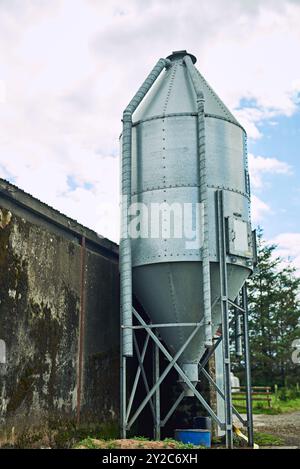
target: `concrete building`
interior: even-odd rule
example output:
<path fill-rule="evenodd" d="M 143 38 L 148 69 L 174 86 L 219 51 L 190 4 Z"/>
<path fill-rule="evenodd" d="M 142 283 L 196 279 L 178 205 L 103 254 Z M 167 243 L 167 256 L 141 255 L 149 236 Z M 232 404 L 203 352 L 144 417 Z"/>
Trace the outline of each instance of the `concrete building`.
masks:
<path fill-rule="evenodd" d="M 119 293 L 118 246 L 48 206 L 4 180 L 0 180 L 0 436 L 2 442 L 20 439 L 32 434 L 50 435 L 51 431 L 74 426 L 102 425 L 104 430 L 108 424 L 117 427 L 119 414 Z"/>

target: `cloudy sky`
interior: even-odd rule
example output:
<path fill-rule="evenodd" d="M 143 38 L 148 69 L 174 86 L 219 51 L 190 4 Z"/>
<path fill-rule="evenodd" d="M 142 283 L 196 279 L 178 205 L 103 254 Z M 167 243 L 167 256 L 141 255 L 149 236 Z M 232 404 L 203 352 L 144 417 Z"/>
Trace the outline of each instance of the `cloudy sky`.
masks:
<path fill-rule="evenodd" d="M 296 265 L 300 268 L 300 40 L 300 0 L 36 0 L 0 0 L 0 176 L 14 183 L 26 191 L 111 239 L 118 241 L 119 137 L 122 110 L 158 58 L 168 56 L 173 50 L 186 49 L 196 55 L 198 68 L 247 130 L 252 189 L 252 221 L 264 228 L 267 239 L 278 243 L 281 255 L 292 256 Z"/>

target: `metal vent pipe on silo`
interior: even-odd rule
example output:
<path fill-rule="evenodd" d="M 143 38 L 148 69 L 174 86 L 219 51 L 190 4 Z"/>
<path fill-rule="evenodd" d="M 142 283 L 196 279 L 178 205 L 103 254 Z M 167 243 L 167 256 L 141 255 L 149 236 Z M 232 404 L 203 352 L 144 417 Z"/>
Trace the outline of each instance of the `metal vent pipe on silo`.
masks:
<path fill-rule="evenodd" d="M 185 51 L 177 51 L 166 59 L 160 59 L 123 113 L 122 154 L 122 186 L 120 259 L 122 364 L 121 369 L 121 425 L 124 438 L 147 404 L 151 406 L 156 437 L 183 399 L 191 396 L 199 400 L 208 413 L 226 434 L 227 447 L 232 447 L 232 412 L 248 427 L 250 444 L 253 443 L 247 322 L 245 283 L 253 268 L 253 246 L 249 212 L 250 196 L 247 163 L 246 135 L 245 131 L 195 67 L 196 58 Z M 247 423 L 232 406 L 230 376 L 229 309 L 234 307 L 237 320 L 237 355 L 241 355 L 241 332 L 245 346 L 247 393 Z M 153 206 L 162 208 L 159 216 L 164 221 L 171 218 L 170 207 L 182 207 L 188 205 L 197 208 L 187 219 L 192 226 L 196 218 L 196 235 L 203 240 L 201 245 L 188 243 L 186 237 L 167 236 L 163 230 L 155 236 L 146 235 Z M 160 405 L 160 388 L 172 367 L 177 371 L 183 390 L 162 419 Z M 199 387 L 199 375 L 208 380 L 224 406 L 224 415 L 218 415 L 205 400 Z M 217 383 L 206 373 L 205 364 L 221 344 L 223 370 L 222 380 Z M 138 358 L 138 368 L 130 394 L 126 397 L 126 363 L 134 354 Z M 154 349 L 155 382 L 150 386 L 144 366 L 144 358 L 151 343 Z M 139 217 L 139 236 L 132 237 L 128 232 L 136 205 L 141 206 Z M 139 379 L 143 379 L 147 390 L 144 399 L 137 406 L 133 406 Z M 151 321 L 147 323 L 132 306 L 133 292 Z M 159 352 L 170 362 L 161 374 L 159 368 Z M 135 336 L 140 333 L 146 333 L 145 346 L 140 350 Z M 243 303 L 237 302 L 243 287 Z M 221 336 L 216 338 L 217 330 L 221 330 Z"/>

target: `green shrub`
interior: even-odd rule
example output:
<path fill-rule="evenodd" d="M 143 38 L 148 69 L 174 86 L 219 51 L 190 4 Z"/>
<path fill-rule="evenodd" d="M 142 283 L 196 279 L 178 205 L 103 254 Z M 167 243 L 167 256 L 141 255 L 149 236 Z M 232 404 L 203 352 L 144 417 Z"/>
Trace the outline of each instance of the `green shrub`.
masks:
<path fill-rule="evenodd" d="M 298 386 L 295 386 L 291 387 L 285 387 L 279 388 L 279 389 L 276 396 L 278 399 L 284 402 L 286 402 L 290 400 L 294 400 L 295 399 L 300 398 L 300 391 Z"/>

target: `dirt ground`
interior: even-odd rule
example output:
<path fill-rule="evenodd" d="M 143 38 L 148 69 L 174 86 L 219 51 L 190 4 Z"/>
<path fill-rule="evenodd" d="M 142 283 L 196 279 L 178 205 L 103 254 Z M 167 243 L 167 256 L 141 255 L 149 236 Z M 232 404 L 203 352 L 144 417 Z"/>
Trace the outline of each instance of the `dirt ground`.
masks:
<path fill-rule="evenodd" d="M 296 446 L 300 449 L 300 411 L 295 411 L 297 412 L 279 414 L 277 415 L 266 415 L 262 414 L 254 415 L 254 430 L 260 432 L 264 432 L 272 434 L 281 437 L 284 441 L 286 446 Z"/>
<path fill-rule="evenodd" d="M 292 445 L 300 447 L 300 411 L 296 411 L 298 412 L 280 414 L 278 415 L 254 415 L 254 428 L 258 431 L 265 431 L 274 435 L 282 437 L 284 440 L 286 445 Z"/>

